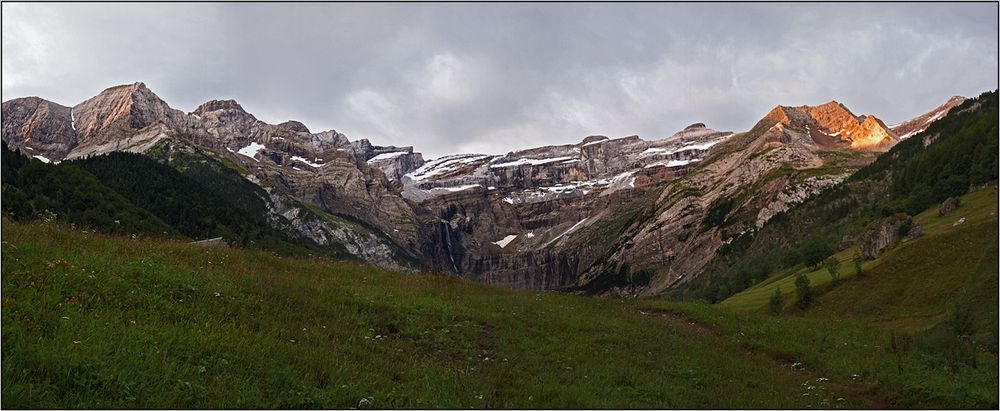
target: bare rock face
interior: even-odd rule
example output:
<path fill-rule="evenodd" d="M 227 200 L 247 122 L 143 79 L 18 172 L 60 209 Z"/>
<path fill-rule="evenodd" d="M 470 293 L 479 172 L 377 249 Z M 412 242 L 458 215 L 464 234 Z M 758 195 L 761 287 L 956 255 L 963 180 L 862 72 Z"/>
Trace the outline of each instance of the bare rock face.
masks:
<path fill-rule="evenodd" d="M 767 114 L 749 131 L 735 134 L 713 148 L 697 167 L 664 188 L 649 210 L 618 239 L 620 246 L 605 259 L 611 263 L 594 265 L 583 274 L 584 281 L 598 281 L 609 272 L 620 271 L 625 267 L 633 273 L 652 272 L 648 285 L 639 290 L 639 295 L 654 295 L 663 290 L 681 285 L 703 274 L 703 270 L 722 248 L 746 235 L 752 235 L 774 215 L 840 181 L 850 172 L 828 166 L 859 168 L 876 158 L 871 147 L 857 147 L 849 140 L 834 135 L 842 128 L 859 127 L 866 121 L 855 116 L 838 103 L 832 102 L 822 106 L 778 107 Z M 815 173 L 817 169 L 829 169 L 832 173 Z M 593 237 L 603 235 L 595 230 Z M 851 155 L 838 155 L 848 151 Z"/>
<path fill-rule="evenodd" d="M 413 153 L 413 146 L 403 147 L 376 147 L 373 148 L 371 157 L 366 158 L 366 162 L 371 166 L 383 172 L 388 179 L 398 181 L 404 176 L 422 166 L 424 162 L 422 155 L 419 153 Z"/>
<path fill-rule="evenodd" d="M 891 126 L 892 131 L 899 135 L 900 140 L 906 139 L 923 131 L 932 123 L 945 116 L 950 110 L 964 102 L 966 98 L 959 96 L 953 96 L 944 103 L 929 112 L 909 120 Z"/>
<path fill-rule="evenodd" d="M 838 251 L 841 251 L 849 249 L 853 244 L 853 237 L 850 235 L 844 235 L 838 245 Z"/>
<path fill-rule="evenodd" d="M 916 238 L 924 235 L 925 233 L 923 226 L 919 224 L 913 224 L 910 229 L 901 241 L 904 242 L 909 241 Z"/>
<path fill-rule="evenodd" d="M 955 211 L 958 207 L 959 203 L 957 199 L 953 197 L 949 197 L 942 202 L 939 207 L 939 216 L 945 216 L 949 215 Z"/>
<path fill-rule="evenodd" d="M 47 160 L 51 159 L 58 160 L 66 156 L 77 144 L 77 136 L 74 128 L 72 110 L 68 107 L 62 106 L 37 97 L 28 97 L 10 100 L 2 103 L 2 116 L 3 120 L 2 133 L 3 141 L 13 149 L 18 149 L 31 156 L 39 156 Z"/>
<path fill-rule="evenodd" d="M 73 158 L 113 151 L 134 151 L 133 146 L 144 144 L 157 137 L 158 133 L 141 133 L 148 127 L 159 124 L 175 130 L 182 123 L 184 115 L 181 111 L 172 109 L 141 82 L 108 88 L 96 96 L 73 107 L 73 115 L 79 143 L 66 157 Z"/>
<path fill-rule="evenodd" d="M 904 236 L 909 233 L 910 228 L 901 233 L 901 228 L 905 228 L 912 224 L 911 218 L 905 214 L 900 213 L 870 223 L 859 236 L 858 246 L 859 251 L 863 258 L 868 260 L 876 258 L 882 251 L 891 247 L 899 243 Z"/>
<path fill-rule="evenodd" d="M 588 136 L 578 144 L 539 147 L 500 155 L 466 154 L 447 156 L 429 161 L 401 178 L 404 196 L 431 214 L 424 224 L 425 252 L 437 270 L 458 272 L 467 277 L 517 288 L 545 289 L 574 286 L 610 242 L 594 247 L 579 243 L 585 228 L 612 216 L 610 209 L 629 202 L 674 180 L 696 166 L 707 154 L 710 148 L 733 135 L 694 125 L 665 139 L 649 141 L 633 136 L 612 139 L 604 136 Z"/>
<path fill-rule="evenodd" d="M 765 118 L 780 123 L 787 132 L 786 141 L 795 140 L 827 150 L 886 151 L 897 143 L 899 139 L 893 131 L 880 120 L 871 115 L 857 116 L 836 100 L 817 106 L 800 106 L 796 107 L 778 106 Z"/>

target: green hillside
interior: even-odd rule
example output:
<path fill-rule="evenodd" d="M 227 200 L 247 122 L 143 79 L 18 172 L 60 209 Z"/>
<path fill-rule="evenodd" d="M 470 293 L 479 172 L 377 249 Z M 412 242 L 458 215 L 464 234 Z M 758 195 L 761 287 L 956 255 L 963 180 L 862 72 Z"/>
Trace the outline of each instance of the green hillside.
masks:
<path fill-rule="evenodd" d="M 56 220 L 83 227 L 114 233 L 140 233 L 157 235 L 178 235 L 175 229 L 149 212 L 100 182 L 95 176 L 72 164 L 66 163 L 56 165 L 29 158 L 9 149 L 6 144 L 2 142 L 2 203 L 4 216 L 24 221 L 41 220 Z"/>
<path fill-rule="evenodd" d="M 998 118 L 998 93 L 994 90 L 966 101 L 932 124 L 924 131 L 898 144 L 867 166 L 861 168 L 842 183 L 820 193 L 782 213 L 776 215 L 752 235 L 740 236 L 732 243 L 721 248 L 718 254 L 706 267 L 705 273 L 683 288 L 669 293 L 672 298 L 702 300 L 718 302 L 760 283 L 768 281 L 773 273 L 799 270 L 804 266 L 812 266 L 835 253 L 842 236 L 856 234 L 871 221 L 900 212 L 915 214 L 950 197 L 962 195 L 969 190 L 997 180 Z"/>
<path fill-rule="evenodd" d="M 962 206 L 951 215 L 940 217 L 935 207 L 917 215 L 913 221 L 924 226 L 927 234 L 895 247 L 863 265 L 862 278 L 855 275 L 851 259 L 854 248 L 833 255 L 841 261 L 841 276 L 835 283 L 825 269 L 786 270 L 714 306 L 672 303 L 649 303 L 690 316 L 761 349 L 801 358 L 844 376 L 866 376 L 880 396 L 909 407 L 996 407 L 997 380 L 998 278 L 998 250 L 997 186 L 990 186 L 962 196 Z M 794 306 L 796 276 L 807 275 L 816 295 L 811 307 L 803 311 Z M 783 293 L 783 316 L 767 315 L 770 298 L 777 289 Z M 965 224 L 953 225 L 963 217 Z"/>
<path fill-rule="evenodd" d="M 259 251 L 225 248 L 199 248 L 180 242 L 101 235 L 52 224 L 3 223 L 3 407 L 102 407 L 178 408 L 201 407 L 495 407 L 512 408 L 815 407 L 824 399 L 802 397 L 802 384 L 808 378 L 704 335 L 644 315 L 630 302 L 501 289 L 442 276 L 397 274 L 329 260 L 282 257 Z M 833 386 L 825 399 L 844 407 L 864 406 L 865 398 Z"/>
<path fill-rule="evenodd" d="M 815 309 L 839 314 L 854 313 L 869 313 L 868 318 L 875 318 L 870 314 L 896 306 L 900 313 L 934 311 L 941 315 L 947 307 L 926 295 L 917 295 L 914 300 L 902 305 L 900 289 L 908 285 L 911 279 L 927 282 L 922 285 L 928 292 L 946 290 L 952 293 L 961 288 L 976 288 L 985 285 L 991 279 L 996 284 L 996 263 L 990 276 L 990 261 L 996 262 L 997 246 L 997 186 L 991 186 L 961 197 L 962 206 L 949 216 L 939 217 L 935 206 L 914 217 L 914 222 L 923 225 L 926 231 L 925 235 L 889 251 L 878 258 L 863 264 L 864 278 L 855 279 L 852 258 L 856 252 L 856 246 L 832 255 L 841 262 L 840 284 L 830 292 L 832 296 L 830 301 L 821 298 Z M 826 269 L 799 268 L 779 272 L 766 281 L 739 293 L 721 302 L 721 306 L 746 311 L 764 311 L 774 290 L 781 289 L 789 302 L 794 292 L 794 280 L 799 273 L 808 276 L 812 286 L 824 286 L 832 281 Z M 858 292 L 872 293 L 872 300 L 865 304 L 858 300 Z M 960 218 L 966 218 L 967 224 L 957 226 L 952 224 Z M 843 296 L 842 301 L 837 301 L 837 296 Z"/>

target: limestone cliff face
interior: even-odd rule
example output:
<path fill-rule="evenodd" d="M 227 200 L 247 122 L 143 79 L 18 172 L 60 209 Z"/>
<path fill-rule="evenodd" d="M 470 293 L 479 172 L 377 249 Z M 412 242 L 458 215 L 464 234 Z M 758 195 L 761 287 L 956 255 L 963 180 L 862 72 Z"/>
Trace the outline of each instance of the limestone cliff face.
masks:
<path fill-rule="evenodd" d="M 70 108 L 36 97 L 26 97 L 3 102 L 2 107 L 2 138 L 12 149 L 19 149 L 32 156 L 39 156 L 47 160 L 52 159 L 59 160 L 66 156 L 77 144 L 78 137 L 74 128 L 72 112 Z"/>
<path fill-rule="evenodd" d="M 648 141 L 635 136 L 614 139 L 602 136 L 585 137 L 579 144 L 540 147 L 501 155 L 454 155 L 432 160 L 402 178 L 404 196 L 419 204 L 421 212 L 429 215 L 424 222 L 424 254 L 438 270 L 455 272 L 467 277 L 518 288 L 562 288 L 577 286 L 581 277 L 614 242 L 605 241 L 594 244 L 576 240 L 585 229 L 615 218 L 612 211 L 668 184 L 695 167 L 706 155 L 711 147 L 729 138 L 734 133 L 713 131 L 702 124 L 695 124 L 665 139 Z"/>
<path fill-rule="evenodd" d="M 24 153 L 54 161 L 117 150 L 143 152 L 162 142 L 184 142 L 239 166 L 269 193 L 275 223 L 291 228 L 320 244 L 339 244 L 351 254 L 387 267 L 413 269 L 413 261 L 435 270 L 495 284 L 528 289 L 566 289 L 631 296 L 653 294 L 698 277 L 721 248 L 746 235 L 751 235 L 776 214 L 835 184 L 897 142 L 897 133 L 872 115 L 856 116 L 836 100 L 819 106 L 777 106 L 746 132 L 719 132 L 697 122 L 664 139 L 646 140 L 634 135 L 618 138 L 590 135 L 578 143 L 530 148 L 501 155 L 455 154 L 427 161 L 411 147 L 376 146 L 364 139 L 352 141 L 334 129 L 315 133 L 299 121 L 265 124 L 231 100 L 211 100 L 188 114 L 171 108 L 141 83 L 112 87 L 72 109 L 34 97 L 3 102 L 3 140 Z M 917 123 L 926 124 L 940 116 L 929 113 Z"/>

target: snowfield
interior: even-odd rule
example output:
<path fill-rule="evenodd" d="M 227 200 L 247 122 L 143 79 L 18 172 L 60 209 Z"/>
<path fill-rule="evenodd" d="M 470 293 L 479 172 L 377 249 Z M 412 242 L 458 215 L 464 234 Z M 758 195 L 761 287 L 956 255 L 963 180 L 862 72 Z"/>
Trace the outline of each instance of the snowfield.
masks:
<path fill-rule="evenodd" d="M 392 152 L 386 153 L 379 154 L 366 161 L 369 163 L 380 160 L 386 160 L 395 158 L 409 153 L 406 152 Z"/>
<path fill-rule="evenodd" d="M 305 164 L 309 166 L 314 168 L 318 168 L 323 166 L 323 164 L 320 164 L 312 162 L 304 158 L 297 156 L 292 156 L 291 159 Z"/>
<path fill-rule="evenodd" d="M 502 239 L 492 243 L 504 248 L 511 242 L 518 237 L 516 236 L 518 235 L 508 235 Z"/>
<path fill-rule="evenodd" d="M 493 164 L 489 167 L 494 168 L 501 168 L 525 165 L 542 165 L 557 162 L 572 160 L 575 158 L 567 156 L 566 157 L 562 157 L 539 159 L 535 159 L 523 158 L 515 161 L 503 163 Z"/>
<path fill-rule="evenodd" d="M 458 166 L 479 161 L 488 157 L 485 155 L 475 155 L 462 154 L 456 155 L 446 156 L 426 162 L 424 165 L 405 176 L 415 181 L 421 181 L 434 176 L 452 171 Z"/>
<path fill-rule="evenodd" d="M 263 145 L 252 141 L 249 145 L 237 151 L 238 154 L 246 156 L 258 161 L 255 157 L 261 149 L 266 148 Z"/>

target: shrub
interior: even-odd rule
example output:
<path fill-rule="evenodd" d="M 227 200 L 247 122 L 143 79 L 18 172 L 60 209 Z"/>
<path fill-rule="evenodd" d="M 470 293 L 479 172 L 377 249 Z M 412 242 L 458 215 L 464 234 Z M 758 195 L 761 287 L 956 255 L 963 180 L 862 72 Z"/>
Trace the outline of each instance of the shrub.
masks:
<path fill-rule="evenodd" d="M 795 279 L 796 295 L 796 306 L 803 310 L 807 309 L 811 305 L 812 297 L 809 278 L 801 274 Z"/>
<path fill-rule="evenodd" d="M 836 258 L 831 256 L 824 261 L 824 266 L 828 272 L 831 277 L 832 281 L 837 281 L 839 277 L 839 269 L 840 263 Z"/>
<path fill-rule="evenodd" d="M 779 288 L 774 291 L 770 299 L 769 308 L 772 315 L 777 315 L 781 313 L 783 303 L 780 288 Z"/>
<path fill-rule="evenodd" d="M 852 259 L 855 271 L 856 276 L 860 278 L 863 277 L 862 263 L 863 259 L 860 254 L 855 254 Z"/>

